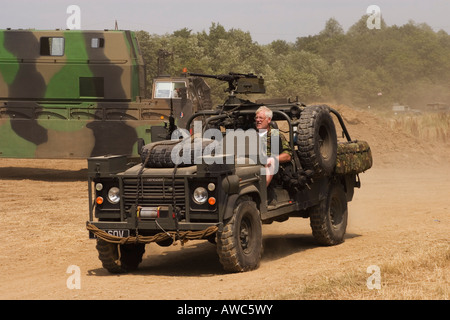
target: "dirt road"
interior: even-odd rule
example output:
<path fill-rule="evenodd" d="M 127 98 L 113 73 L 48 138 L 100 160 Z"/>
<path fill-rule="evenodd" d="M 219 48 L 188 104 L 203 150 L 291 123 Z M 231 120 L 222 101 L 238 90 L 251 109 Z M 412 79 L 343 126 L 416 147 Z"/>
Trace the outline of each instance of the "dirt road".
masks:
<path fill-rule="evenodd" d="M 212 244 L 200 241 L 164 248 L 155 244 L 147 245 L 143 261 L 138 271 L 124 275 L 112 275 L 102 269 L 93 240 L 89 240 L 85 225 L 88 215 L 87 180 L 87 161 L 69 160 L 30 160 L 0 159 L 0 299 L 300 299 L 321 298 L 320 288 L 334 293 L 324 297 L 335 299 L 404 299 L 449 299 L 450 268 L 448 259 L 450 222 L 450 156 L 448 147 L 434 146 L 416 148 L 413 143 L 389 142 L 387 152 L 380 152 L 382 142 L 376 140 L 390 133 L 375 127 L 371 129 L 355 124 L 349 128 L 350 132 L 373 145 L 375 163 L 372 169 L 361 175 L 362 189 L 356 189 L 354 199 L 349 205 L 349 221 L 345 243 L 334 247 L 322 247 L 315 244 L 307 219 L 293 218 L 286 222 L 263 226 L 264 252 L 260 268 L 251 272 L 236 274 L 227 274 L 223 272 Z M 385 268 L 394 262 L 408 264 L 429 254 L 432 249 L 445 250 L 447 259 L 430 273 L 416 275 L 411 283 L 402 283 L 407 289 L 389 292 L 390 286 L 397 286 L 392 269 Z M 366 285 L 367 268 L 372 265 L 381 266 L 382 289 L 369 290 Z M 77 266 L 81 273 L 81 289 L 68 289 L 67 281 L 73 273 L 67 273 L 69 266 Z M 344 278 L 350 275 L 360 283 L 347 285 Z M 330 279 L 337 279 L 335 289 Z M 411 292 L 418 284 L 419 292 Z M 313 287 L 316 293 L 308 296 Z M 401 268 L 396 267 L 395 272 L 401 272 Z"/>

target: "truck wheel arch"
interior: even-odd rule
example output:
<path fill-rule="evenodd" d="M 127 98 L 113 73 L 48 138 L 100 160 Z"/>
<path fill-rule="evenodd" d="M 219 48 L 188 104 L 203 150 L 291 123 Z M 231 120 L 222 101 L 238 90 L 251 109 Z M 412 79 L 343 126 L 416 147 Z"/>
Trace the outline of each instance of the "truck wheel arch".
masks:
<path fill-rule="evenodd" d="M 238 199 L 244 196 L 248 196 L 253 199 L 257 206 L 259 210 L 260 209 L 260 205 L 259 205 L 261 201 L 260 191 L 253 185 L 241 189 L 239 193 L 229 195 L 228 198 L 226 202 L 225 213 L 224 211 L 223 221 L 230 219 L 233 215 L 236 203 L 237 203 Z"/>

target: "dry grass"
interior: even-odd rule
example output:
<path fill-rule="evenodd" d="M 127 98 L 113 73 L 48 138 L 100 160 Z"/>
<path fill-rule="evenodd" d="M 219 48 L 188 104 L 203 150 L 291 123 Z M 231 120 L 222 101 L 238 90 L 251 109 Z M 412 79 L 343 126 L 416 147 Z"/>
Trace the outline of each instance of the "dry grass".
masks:
<path fill-rule="evenodd" d="M 391 129 L 404 131 L 421 139 L 433 142 L 439 142 L 450 143 L 450 112 L 441 112 L 439 113 L 428 113 L 413 115 L 403 115 L 399 114 L 392 118 L 389 122 Z"/>
<path fill-rule="evenodd" d="M 448 241 L 443 241 L 425 244 L 398 254 L 379 266 L 381 278 L 381 289 L 368 289 L 367 280 L 372 275 L 365 270 L 349 270 L 336 277 L 324 277 L 319 281 L 299 287 L 291 292 L 278 297 L 275 299 L 301 299 L 314 300 L 318 299 L 327 300 L 432 300 L 448 300 L 450 296 L 450 245 Z"/>

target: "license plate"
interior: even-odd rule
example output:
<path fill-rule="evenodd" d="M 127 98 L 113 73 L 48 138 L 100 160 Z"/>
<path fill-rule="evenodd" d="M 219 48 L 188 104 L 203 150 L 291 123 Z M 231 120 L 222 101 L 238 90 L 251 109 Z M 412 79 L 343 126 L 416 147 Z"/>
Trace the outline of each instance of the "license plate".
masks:
<path fill-rule="evenodd" d="M 108 230 L 103 230 L 110 235 L 118 237 L 128 237 L 130 233 L 129 230 L 123 229 L 112 229 Z M 89 232 L 89 238 L 92 239 L 96 239 L 97 237 L 91 232 Z"/>
<path fill-rule="evenodd" d="M 122 229 L 118 230 L 103 230 L 107 233 L 113 236 L 120 237 L 129 237 L 129 230 L 125 229 Z"/>

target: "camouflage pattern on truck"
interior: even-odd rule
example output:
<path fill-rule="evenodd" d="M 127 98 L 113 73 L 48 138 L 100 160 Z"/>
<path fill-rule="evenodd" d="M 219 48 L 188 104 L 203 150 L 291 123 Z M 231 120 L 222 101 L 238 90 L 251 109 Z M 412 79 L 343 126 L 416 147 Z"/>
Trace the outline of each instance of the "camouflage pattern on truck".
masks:
<path fill-rule="evenodd" d="M 91 31 L 69 30 L 40 31 L 34 30 L 0 30 L 0 157 L 25 158 L 85 158 L 107 154 L 121 154 L 129 156 L 137 156 L 139 138 L 149 142 L 167 138 L 167 134 L 174 125 L 184 126 L 184 120 L 197 110 L 209 107 L 209 88 L 202 79 L 184 76 L 174 78 L 162 77 L 154 80 L 153 97 L 145 97 L 146 85 L 145 64 L 134 33 L 130 31 Z"/>

